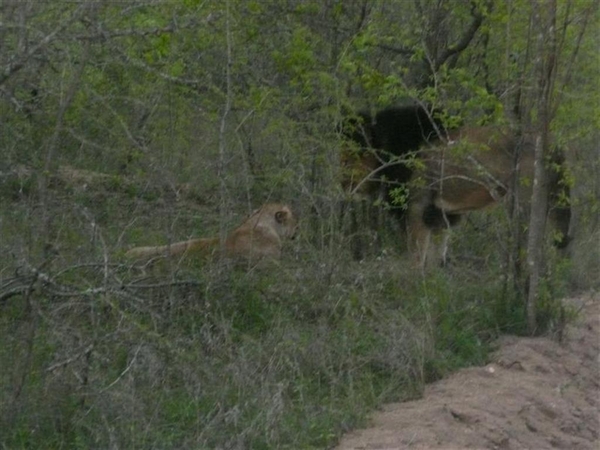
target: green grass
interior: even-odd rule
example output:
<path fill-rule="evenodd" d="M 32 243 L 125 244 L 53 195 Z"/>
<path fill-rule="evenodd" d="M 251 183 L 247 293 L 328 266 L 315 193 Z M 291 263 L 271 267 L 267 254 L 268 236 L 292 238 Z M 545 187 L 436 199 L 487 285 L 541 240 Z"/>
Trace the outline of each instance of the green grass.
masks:
<path fill-rule="evenodd" d="M 54 202 L 52 229 L 45 232 L 29 202 L 13 202 L 10 214 L 3 210 L 2 234 L 19 238 L 2 241 L 3 252 L 14 253 L 26 242 L 30 250 L 25 259 L 54 279 L 54 284 L 24 282 L 29 269 L 22 267 L 15 274 L 18 258 L 6 260 L 0 272 L 4 287 L 8 281 L 32 287 L 0 304 L 0 360 L 11 361 L 0 374 L 0 448 L 107 448 L 114 444 L 122 448 L 241 448 L 264 449 L 329 448 L 343 432 L 365 424 L 367 415 L 382 403 L 418 397 L 424 385 L 460 367 L 487 362 L 494 338 L 504 332 L 523 332 L 526 323 L 522 301 L 506 297 L 499 269 L 475 273 L 459 263 L 446 270 L 434 271 L 426 279 L 408 269 L 401 255 L 391 254 L 357 264 L 343 248 L 334 251 L 313 249 L 304 237 L 303 252 L 269 268 L 253 270 L 209 264 L 189 264 L 145 274 L 122 263 L 115 242 L 140 243 L 161 237 L 161 230 L 170 229 L 175 236 L 184 236 L 197 225 L 196 211 L 185 205 L 170 211 L 126 193 L 97 204 L 92 196 Z M 565 274 L 559 273 L 544 286 L 540 309 L 543 326 L 550 326 L 561 314 L 553 300 Z M 56 257 L 42 265 L 43 235 L 57 244 Z M 123 209 L 154 212 L 133 225 Z M 110 266 L 104 266 L 100 236 L 110 246 Z M 89 227 L 89 217 L 98 217 L 98 228 Z"/>

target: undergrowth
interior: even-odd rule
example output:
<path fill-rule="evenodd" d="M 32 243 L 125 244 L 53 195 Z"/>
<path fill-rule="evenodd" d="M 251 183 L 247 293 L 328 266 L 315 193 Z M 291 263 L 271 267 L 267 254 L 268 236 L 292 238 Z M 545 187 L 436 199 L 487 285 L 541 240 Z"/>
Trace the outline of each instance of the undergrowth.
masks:
<path fill-rule="evenodd" d="M 101 207 L 97 224 L 89 225 L 95 213 L 93 202 L 86 202 L 86 210 L 57 204 L 55 248 L 45 262 L 39 257 L 45 247 L 34 239 L 42 224 L 35 222 L 30 204 L 15 204 L 1 226 L 3 236 L 30 236 L 30 250 L 18 252 L 20 240 L 10 245 L 3 237 L 3 248 L 12 255 L 1 268 L 2 286 L 0 309 L 0 360 L 7 362 L 0 373 L 0 444 L 4 448 L 239 448 L 266 449 L 329 448 L 343 432 L 364 424 L 368 413 L 383 403 L 419 397 L 424 385 L 462 367 L 486 362 L 498 334 L 525 332 L 526 322 L 522 300 L 506 295 L 505 280 L 496 272 L 476 273 L 458 262 L 424 277 L 409 269 L 401 255 L 390 254 L 354 263 L 348 250 L 315 249 L 306 238 L 288 251 L 282 262 L 251 269 L 221 264 L 168 265 L 158 270 L 145 272 L 120 260 L 121 240 L 160 239 L 163 230 L 177 234 L 179 229 L 155 222 L 150 234 L 141 232 L 149 226 L 112 213 L 119 203 L 115 198 Z M 559 319 L 554 300 L 560 275 L 546 285 L 540 309 L 545 327 Z M 178 225 L 187 230 L 196 223 L 195 215 L 172 211 Z M 130 210 L 145 210 L 147 203 L 131 205 Z"/>

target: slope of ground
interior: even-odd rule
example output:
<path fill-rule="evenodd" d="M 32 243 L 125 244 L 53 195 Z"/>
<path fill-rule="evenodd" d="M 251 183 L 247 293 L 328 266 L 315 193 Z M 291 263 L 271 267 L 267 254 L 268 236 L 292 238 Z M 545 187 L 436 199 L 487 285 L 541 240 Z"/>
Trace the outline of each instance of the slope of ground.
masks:
<path fill-rule="evenodd" d="M 594 294 L 567 301 L 582 311 L 573 325 L 567 327 L 562 343 L 545 337 L 535 338 L 504 337 L 490 364 L 484 367 L 466 369 L 427 387 L 423 399 L 389 405 L 374 416 L 371 428 L 352 432 L 341 440 L 338 450 L 397 449 L 589 449 L 600 449 L 600 294 Z"/>

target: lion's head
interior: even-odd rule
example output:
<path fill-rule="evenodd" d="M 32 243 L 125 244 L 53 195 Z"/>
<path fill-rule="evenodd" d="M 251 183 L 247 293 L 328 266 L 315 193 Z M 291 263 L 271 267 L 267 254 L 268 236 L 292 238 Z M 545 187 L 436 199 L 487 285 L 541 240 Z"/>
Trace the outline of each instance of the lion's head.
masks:
<path fill-rule="evenodd" d="M 296 236 L 298 228 L 298 222 L 290 207 L 284 204 L 274 203 L 268 203 L 255 211 L 247 221 L 253 225 L 266 226 L 273 229 L 281 239 L 292 239 Z"/>

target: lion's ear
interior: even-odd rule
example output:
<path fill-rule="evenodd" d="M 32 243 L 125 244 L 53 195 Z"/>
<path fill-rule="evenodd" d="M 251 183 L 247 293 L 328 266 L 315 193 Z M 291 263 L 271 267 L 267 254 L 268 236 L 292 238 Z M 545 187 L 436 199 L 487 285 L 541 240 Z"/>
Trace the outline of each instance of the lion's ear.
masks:
<path fill-rule="evenodd" d="M 280 210 L 282 211 L 277 211 L 275 214 L 275 221 L 281 224 L 284 222 L 288 214 L 288 212 L 284 210 Z"/>

